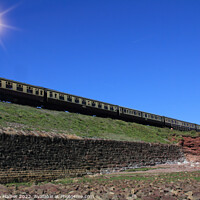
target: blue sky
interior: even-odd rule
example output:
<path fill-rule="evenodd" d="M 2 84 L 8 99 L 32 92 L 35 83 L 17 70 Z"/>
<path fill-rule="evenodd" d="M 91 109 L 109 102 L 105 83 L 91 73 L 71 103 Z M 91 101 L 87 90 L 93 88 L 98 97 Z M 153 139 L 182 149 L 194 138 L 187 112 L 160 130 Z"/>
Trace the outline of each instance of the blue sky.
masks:
<path fill-rule="evenodd" d="M 81 96 L 140 110 L 200 124 L 199 114 L 200 110 L 199 104 L 200 96 L 200 81 L 199 77 L 200 71 L 200 1 L 195 0 L 96 0 L 15 0 L 0 0 L 0 13 L 12 8 L 0 17 L 2 23 L 16 28 L 14 29 L 0 27 L 0 77 L 6 78 L 41 86 Z"/>

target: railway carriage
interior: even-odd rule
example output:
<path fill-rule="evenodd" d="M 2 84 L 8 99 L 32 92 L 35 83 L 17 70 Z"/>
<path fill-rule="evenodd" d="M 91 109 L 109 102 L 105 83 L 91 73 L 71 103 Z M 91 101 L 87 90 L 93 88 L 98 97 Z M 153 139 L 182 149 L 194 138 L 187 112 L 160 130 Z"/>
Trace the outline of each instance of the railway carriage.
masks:
<path fill-rule="evenodd" d="M 200 131 L 200 125 L 196 125 L 196 129 L 199 133 Z"/>
<path fill-rule="evenodd" d="M 172 128 L 174 128 L 181 129 L 182 125 L 181 121 L 171 118 L 167 117 L 165 117 L 165 126 Z"/>
<path fill-rule="evenodd" d="M 142 117 L 148 124 L 150 123 L 154 125 L 156 125 L 163 126 L 164 122 L 164 117 L 159 115 L 154 114 L 145 112 L 142 112 Z"/>
<path fill-rule="evenodd" d="M 200 131 L 200 125 L 179 120 L 154 114 L 141 111 L 133 109 L 127 108 L 112 104 L 91 99 L 69 94 L 49 89 L 28 84 L 10 80 L 2 78 L 0 78 L 0 100 L 8 101 L 16 103 L 29 105 L 34 106 L 42 106 L 45 108 L 59 110 L 81 113 L 90 115 L 94 115 L 104 117 L 108 117 L 120 119 L 130 121 L 134 121 L 139 123 L 152 125 L 159 126 L 164 126 L 181 130 L 195 130 Z"/>
<path fill-rule="evenodd" d="M 104 115 L 111 116 L 117 116 L 118 108 L 118 106 L 116 105 L 111 104 L 86 98 L 69 94 L 56 91 L 48 89 L 46 89 L 47 95 L 47 102 L 45 106 L 46 108 L 60 110 L 65 110 L 72 112 L 76 112 L 86 114 L 101 116 L 106 116 Z"/>
<path fill-rule="evenodd" d="M 45 92 L 44 88 L 27 84 L 23 83 L 0 78 L 0 98 L 6 101 L 11 101 L 15 103 L 26 104 L 28 104 L 34 106 L 39 106 L 44 102 L 44 98 Z"/>
<path fill-rule="evenodd" d="M 179 120 L 167 117 L 165 117 L 165 126 L 172 128 L 178 129 L 181 130 L 195 130 L 196 128 L 196 124 L 192 123 L 186 122 Z"/>
<path fill-rule="evenodd" d="M 124 107 L 121 107 L 120 105 L 119 110 L 119 114 L 120 118 L 126 119 L 128 121 L 133 121 L 137 122 L 142 123 L 142 112 L 137 110 L 132 109 Z"/>
<path fill-rule="evenodd" d="M 130 120 L 144 124 L 150 124 L 158 126 L 163 126 L 164 120 L 162 116 L 157 115 L 150 113 L 144 112 L 137 110 L 127 108 L 123 107 L 120 107 L 120 115 L 124 118 L 130 119 Z"/>

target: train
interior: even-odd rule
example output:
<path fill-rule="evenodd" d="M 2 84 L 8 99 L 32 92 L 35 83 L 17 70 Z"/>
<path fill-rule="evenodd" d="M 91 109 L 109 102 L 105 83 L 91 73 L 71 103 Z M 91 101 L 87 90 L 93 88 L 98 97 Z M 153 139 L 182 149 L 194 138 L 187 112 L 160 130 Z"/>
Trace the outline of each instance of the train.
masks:
<path fill-rule="evenodd" d="M 150 113 L 121 106 L 100 101 L 87 98 L 66 93 L 46 88 L 28 84 L 16 81 L 3 78 L 0 78 L 0 101 L 7 101 L 19 104 L 26 105 L 48 109 L 78 113 L 89 115 L 102 117 L 106 117 L 139 123 L 147 125 L 159 126 L 160 127 L 168 127 L 172 129 L 176 129 L 186 131 L 194 130 L 200 132 L 200 125 L 168 117 Z"/>

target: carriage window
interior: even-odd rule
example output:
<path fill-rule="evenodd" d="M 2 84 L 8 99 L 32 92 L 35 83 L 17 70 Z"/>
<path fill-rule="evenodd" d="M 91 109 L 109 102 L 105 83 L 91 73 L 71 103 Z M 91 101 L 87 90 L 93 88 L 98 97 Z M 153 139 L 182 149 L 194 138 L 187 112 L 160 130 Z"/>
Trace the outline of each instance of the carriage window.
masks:
<path fill-rule="evenodd" d="M 99 103 L 98 108 L 102 108 L 102 105 L 100 104 Z"/>
<path fill-rule="evenodd" d="M 92 104 L 92 106 L 94 106 L 95 108 L 96 105 L 94 101 Z"/>
<path fill-rule="evenodd" d="M 6 82 L 6 88 L 11 89 L 12 89 L 12 83 L 10 82 Z"/>
<path fill-rule="evenodd" d="M 152 120 L 154 117 L 152 114 L 151 116 Z"/>
<path fill-rule="evenodd" d="M 64 95 L 60 95 L 59 98 L 60 100 L 64 100 Z"/>
<path fill-rule="evenodd" d="M 106 105 L 104 105 L 104 109 L 108 110 L 106 109 L 108 109 L 108 106 Z"/>
<path fill-rule="evenodd" d="M 86 105 L 86 101 L 84 100 L 82 100 L 82 104 L 85 105 Z"/>
<path fill-rule="evenodd" d="M 27 87 L 27 93 L 28 93 L 32 94 L 33 93 L 33 89 L 31 87 Z"/>
<path fill-rule="evenodd" d="M 77 97 L 75 100 L 76 103 L 79 103 L 79 99 Z"/>
<path fill-rule="evenodd" d="M 115 109 L 111 106 L 110 109 L 112 111 Z"/>
<path fill-rule="evenodd" d="M 57 98 L 57 94 L 55 94 L 55 98 Z"/>
<path fill-rule="evenodd" d="M 72 100 L 71 96 L 68 96 L 67 100 L 71 102 Z"/>
<path fill-rule="evenodd" d="M 134 115 L 137 115 L 136 111 L 134 111 Z"/>
<path fill-rule="evenodd" d="M 35 92 L 37 96 L 39 93 L 39 91 L 37 90 Z"/>
<path fill-rule="evenodd" d="M 43 91 L 40 91 L 40 95 L 43 95 Z"/>
<path fill-rule="evenodd" d="M 141 116 L 141 113 L 139 111 L 138 115 Z"/>
<path fill-rule="evenodd" d="M 51 91 L 50 93 L 50 97 L 53 97 L 53 95 Z"/>
<path fill-rule="evenodd" d="M 147 117 L 147 114 L 145 114 L 145 117 Z"/>
<path fill-rule="evenodd" d="M 18 84 L 17 85 L 17 91 L 23 91 L 23 89 L 22 85 Z"/>

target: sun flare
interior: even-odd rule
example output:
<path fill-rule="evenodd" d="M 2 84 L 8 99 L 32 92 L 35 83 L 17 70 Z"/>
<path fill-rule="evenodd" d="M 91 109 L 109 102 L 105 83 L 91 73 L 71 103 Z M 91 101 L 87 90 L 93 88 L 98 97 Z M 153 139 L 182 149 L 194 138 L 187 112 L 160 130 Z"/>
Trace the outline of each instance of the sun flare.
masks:
<path fill-rule="evenodd" d="M 16 5 L 14 6 L 13 6 L 3 11 L 0 11 L 0 44 L 5 50 L 5 47 L 2 40 L 3 34 L 4 34 L 6 29 L 18 30 L 16 27 L 9 25 L 6 23 L 4 16 L 5 15 L 9 12 L 15 8 L 16 8 L 17 5 Z"/>
<path fill-rule="evenodd" d="M 0 33 L 2 31 L 3 27 L 3 22 L 1 18 L 1 15 L 0 18 Z"/>

